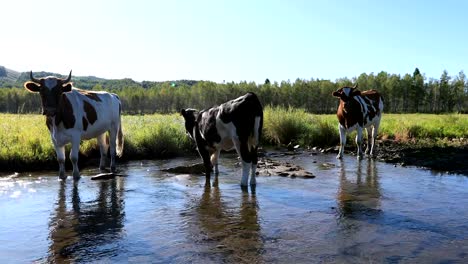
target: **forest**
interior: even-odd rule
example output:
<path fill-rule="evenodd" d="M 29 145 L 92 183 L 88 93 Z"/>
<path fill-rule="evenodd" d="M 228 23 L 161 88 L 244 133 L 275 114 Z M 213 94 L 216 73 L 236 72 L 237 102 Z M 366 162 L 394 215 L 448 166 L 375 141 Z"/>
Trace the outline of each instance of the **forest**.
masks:
<path fill-rule="evenodd" d="M 245 81 L 237 83 L 232 82 L 220 83 L 209 81 L 198 81 L 186 80 L 159 82 L 152 82 L 148 81 L 136 82 L 130 79 L 110 80 L 94 77 L 72 77 L 74 86 L 82 89 L 111 91 L 119 95 L 122 100 L 124 113 L 129 114 L 173 113 L 188 107 L 199 109 L 207 108 L 239 96 L 249 91 L 255 91 L 265 106 L 298 108 L 310 113 L 321 114 L 330 114 L 336 111 L 338 100 L 331 95 L 333 91 L 343 86 L 357 84 L 360 90 L 376 89 L 383 95 L 385 102 L 385 113 L 468 113 L 468 79 L 463 71 L 452 77 L 447 71 L 443 71 L 439 79 L 427 78 L 417 67 L 412 74 L 392 74 L 382 71 L 377 74 L 372 73 L 368 74 L 363 73 L 357 77 L 336 79 L 335 81 L 311 78 L 310 80 L 300 79 L 294 81 L 270 82 L 268 78 L 261 84 Z M 29 79 L 29 73 L 21 73 L 15 82 L 0 82 L 0 113 L 40 113 L 41 105 L 40 96 L 27 92 L 23 87 L 23 83 Z M 57 74 L 41 72 L 33 74 L 38 77 Z"/>

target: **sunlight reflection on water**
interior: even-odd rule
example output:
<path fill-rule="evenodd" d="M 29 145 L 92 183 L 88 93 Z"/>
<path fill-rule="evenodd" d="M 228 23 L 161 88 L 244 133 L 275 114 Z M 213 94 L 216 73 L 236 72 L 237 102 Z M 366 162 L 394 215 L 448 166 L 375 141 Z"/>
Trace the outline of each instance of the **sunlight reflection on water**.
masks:
<path fill-rule="evenodd" d="M 344 161 L 338 161 L 331 155 L 304 155 L 280 158 L 301 165 L 316 175 L 316 179 L 285 178 L 277 176 L 258 176 L 256 188 L 244 191 L 239 187 L 240 179 L 238 161 L 231 155 L 222 156 L 219 177 L 212 179 L 211 185 L 205 185 L 204 176 L 183 174 L 178 175 L 162 172 L 162 168 L 198 162 L 199 158 L 133 162 L 120 166 L 125 177 L 93 182 L 88 176 L 97 174 L 96 169 L 83 170 L 83 178 L 75 184 L 70 178 L 65 182 L 57 181 L 56 172 L 34 173 L 30 176 L 5 177 L 0 179 L 0 263 L 34 262 L 177 262 L 218 263 L 222 261 L 231 263 L 278 262 L 310 263 L 315 262 L 347 263 L 376 262 L 460 262 L 468 257 L 468 210 L 464 209 L 468 201 L 468 178 L 460 175 L 442 175 L 415 168 L 404 168 L 368 160 L 357 162 L 354 157 L 345 157 Z"/>

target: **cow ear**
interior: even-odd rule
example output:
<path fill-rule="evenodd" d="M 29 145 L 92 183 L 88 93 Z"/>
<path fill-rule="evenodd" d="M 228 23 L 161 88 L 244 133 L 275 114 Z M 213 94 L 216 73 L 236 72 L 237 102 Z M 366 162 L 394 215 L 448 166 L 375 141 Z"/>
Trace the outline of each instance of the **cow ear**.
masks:
<path fill-rule="evenodd" d="M 25 89 L 29 90 L 28 91 L 36 93 L 40 91 L 40 85 L 38 85 L 38 84 L 34 82 L 29 81 L 24 84 Z"/>
<path fill-rule="evenodd" d="M 340 90 L 336 90 L 338 91 L 335 91 L 331 94 L 335 97 L 341 97 L 342 91 Z"/>
<path fill-rule="evenodd" d="M 186 113 L 185 109 L 181 109 L 180 112 L 181 115 L 184 116 L 185 116 L 185 112 Z"/>
<path fill-rule="evenodd" d="M 62 91 L 65 92 L 70 92 L 72 89 L 72 83 L 66 83 L 66 84 L 62 86 Z"/>

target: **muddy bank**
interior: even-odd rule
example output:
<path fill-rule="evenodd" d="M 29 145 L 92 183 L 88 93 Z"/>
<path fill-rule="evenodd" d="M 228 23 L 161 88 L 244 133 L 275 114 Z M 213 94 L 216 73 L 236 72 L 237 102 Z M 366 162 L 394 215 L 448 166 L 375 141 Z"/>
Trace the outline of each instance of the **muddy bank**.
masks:
<path fill-rule="evenodd" d="M 463 140 L 455 143 L 451 142 L 446 146 L 441 147 L 434 144 L 406 143 L 397 142 L 392 140 L 378 140 L 376 150 L 377 160 L 401 166 L 413 166 L 420 167 L 442 172 L 454 173 L 468 175 L 468 139 Z M 264 166 L 268 159 L 275 160 L 275 157 L 279 157 L 287 155 L 296 155 L 301 153 L 308 152 L 312 155 L 319 155 L 323 153 L 338 153 L 338 146 L 323 148 L 312 148 L 304 149 L 299 146 L 294 148 L 268 149 L 261 153 L 262 157 L 259 162 L 259 170 L 266 170 L 262 175 L 277 173 L 282 171 L 285 177 L 294 177 L 301 174 L 300 170 L 291 168 L 292 164 L 273 170 Z M 16 172 L 47 170 L 54 170 L 58 171 L 58 165 L 55 156 L 45 162 L 37 161 L 25 161 L 18 159 L 10 161 L 0 161 L 0 171 L 8 174 Z M 96 155 L 86 156 L 80 154 L 79 161 L 80 168 L 98 167 L 99 163 L 99 156 L 97 151 Z M 175 173 L 204 174 L 204 167 L 200 164 L 195 164 L 186 168 L 168 168 L 167 172 Z M 356 149 L 354 144 L 349 144 L 345 149 L 345 155 L 356 155 Z M 117 159 L 118 164 L 130 161 L 134 158 L 125 157 L 122 159 Z M 71 171 L 71 163 L 67 157 L 66 162 L 66 169 Z M 198 157 L 197 153 L 193 153 L 194 157 Z"/>
<path fill-rule="evenodd" d="M 380 160 L 390 163 L 398 164 L 404 166 L 414 166 L 426 168 L 437 171 L 468 175 L 468 145 L 440 147 L 436 146 L 432 147 L 426 147 L 422 146 L 418 147 L 412 146 L 405 144 L 398 144 L 384 143 L 379 146 L 381 147 L 377 157 Z"/>
<path fill-rule="evenodd" d="M 390 140 L 379 141 L 376 151 L 377 160 L 402 166 L 413 166 L 430 169 L 435 171 L 468 175 L 468 141 L 464 141 L 456 143 L 451 143 L 451 145 L 442 147 L 438 146 L 431 146 L 426 143 L 419 143 L 415 142 L 411 143 L 403 143 Z M 346 155 L 356 155 L 356 149 L 353 145 L 348 147 L 344 150 Z M 338 147 L 333 147 L 327 149 L 319 150 L 323 153 L 338 153 Z"/>

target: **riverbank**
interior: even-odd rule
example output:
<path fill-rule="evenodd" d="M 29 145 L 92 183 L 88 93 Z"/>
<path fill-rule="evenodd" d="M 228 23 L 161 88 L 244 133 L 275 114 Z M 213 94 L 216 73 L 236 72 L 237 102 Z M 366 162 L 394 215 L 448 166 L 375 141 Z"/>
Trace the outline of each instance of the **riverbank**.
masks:
<path fill-rule="evenodd" d="M 395 166 L 413 166 L 432 170 L 436 172 L 441 172 L 468 175 L 468 139 L 463 138 L 454 140 L 431 140 L 427 139 L 423 140 L 414 140 L 410 142 L 401 142 L 394 140 L 381 140 L 377 141 L 376 159 L 388 163 L 395 164 Z M 345 150 L 346 155 L 356 155 L 356 148 L 353 146 L 348 146 Z M 332 153 L 338 153 L 338 147 L 324 149 L 323 152 Z"/>
<path fill-rule="evenodd" d="M 468 154 L 468 115 L 456 114 L 437 115 L 429 114 L 386 114 L 383 118 L 379 134 L 377 153 L 377 159 L 388 162 L 405 166 L 418 166 L 440 171 L 468 174 L 468 162 L 466 162 Z M 41 170 L 58 170 L 55 153 L 42 115 L 0 114 L 0 171 L 7 173 Z M 124 156 L 117 162 L 122 163 L 132 160 L 153 159 L 167 159 L 189 155 L 197 155 L 194 145 L 185 132 L 182 117 L 178 114 L 165 115 L 154 114 L 137 116 L 123 116 L 123 125 L 125 137 Z M 302 149 L 319 149 L 328 152 L 336 151 L 339 140 L 336 115 L 314 115 L 299 109 L 265 107 L 265 119 L 261 145 L 267 148 L 282 148 L 298 146 Z M 88 140 L 81 144 L 79 161 L 80 167 L 96 166 L 99 153 L 96 140 Z M 354 132 L 348 138 L 346 151 L 355 151 Z M 70 163 L 67 158 L 67 168 L 71 168 Z M 70 148 L 67 146 L 67 157 Z"/>

